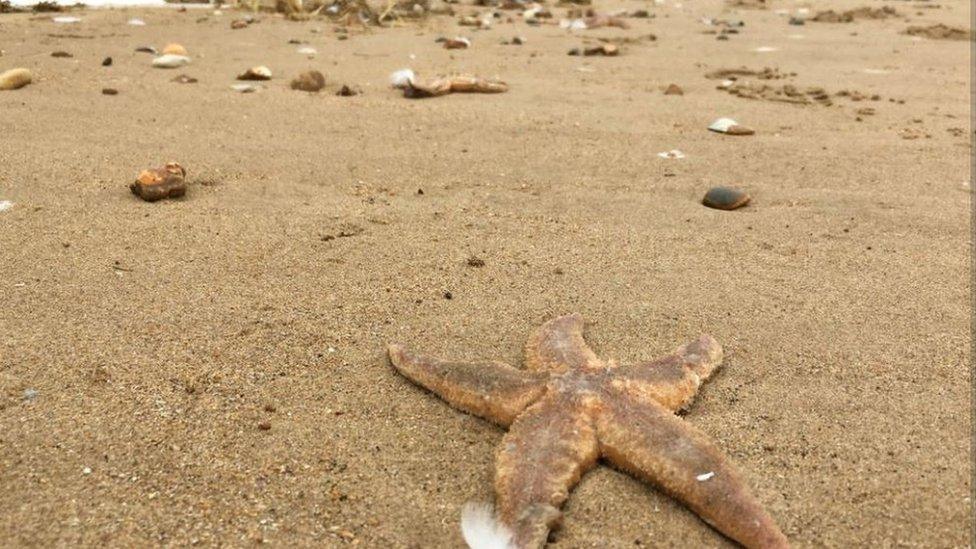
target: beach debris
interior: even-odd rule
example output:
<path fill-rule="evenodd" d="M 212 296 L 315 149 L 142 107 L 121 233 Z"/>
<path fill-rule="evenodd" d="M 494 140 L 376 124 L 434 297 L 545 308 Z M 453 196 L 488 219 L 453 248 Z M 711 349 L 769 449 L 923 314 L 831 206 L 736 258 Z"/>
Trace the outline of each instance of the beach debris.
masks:
<path fill-rule="evenodd" d="M 748 76 L 753 77 L 759 80 L 774 80 L 797 76 L 797 73 L 784 73 L 774 68 L 765 68 L 761 70 L 753 70 L 743 67 L 739 68 L 727 69 L 718 69 L 705 74 L 705 78 L 712 79 L 717 79 L 734 81 L 741 77 Z"/>
<path fill-rule="evenodd" d="M 112 57 L 108 57 L 104 58 L 101 64 L 103 67 L 107 67 L 113 65 L 113 61 Z"/>
<path fill-rule="evenodd" d="M 11 201 L 7 200 L 0 200 L 0 212 L 6 211 L 11 209 L 14 205 L 15 204 Z"/>
<path fill-rule="evenodd" d="M 752 135 L 756 132 L 753 129 L 740 125 L 733 119 L 729 118 L 719 118 L 712 123 L 708 128 L 711 131 L 728 135 L 743 136 Z"/>
<path fill-rule="evenodd" d="M 181 165 L 175 162 L 169 162 L 162 167 L 144 170 L 140 173 L 136 181 L 130 185 L 130 191 L 146 201 L 152 202 L 167 198 L 174 198 L 184 196 L 186 189 L 185 181 L 186 171 Z"/>
<path fill-rule="evenodd" d="M 32 74 L 27 68 L 16 68 L 0 73 L 0 91 L 5 90 L 15 90 L 23 87 L 31 83 L 32 79 Z"/>
<path fill-rule="evenodd" d="M 109 95 L 111 96 L 118 95 L 119 91 L 117 89 L 111 88 L 103 88 L 100 92 L 104 95 Z"/>
<path fill-rule="evenodd" d="M 318 53 L 316 49 L 312 47 L 308 46 L 303 46 L 297 50 L 297 53 L 304 55 L 310 56 L 314 56 Z"/>
<path fill-rule="evenodd" d="M 260 86 L 249 84 L 235 84 L 231 85 L 231 89 L 240 93 L 252 93 L 257 92 L 260 88 Z"/>
<path fill-rule="evenodd" d="M 236 19 L 230 22 L 230 28 L 236 30 L 242 29 L 248 27 L 252 21 L 245 19 Z"/>
<path fill-rule="evenodd" d="M 176 43 L 170 43 L 165 46 L 161 52 L 165 55 L 169 55 L 188 56 L 188 52 L 183 45 Z"/>
<path fill-rule="evenodd" d="M 263 81 L 270 80 L 272 76 L 271 70 L 265 66 L 256 66 L 248 69 L 243 73 L 237 76 L 237 80 L 248 81 Z"/>
<path fill-rule="evenodd" d="M 835 23 L 848 23 L 852 22 L 856 19 L 884 19 L 890 17 L 898 16 L 897 10 L 889 6 L 885 6 L 880 8 L 863 7 L 855 9 L 838 12 L 831 10 L 821 11 L 814 15 L 810 20 L 814 22 Z"/>
<path fill-rule="evenodd" d="M 664 95 L 683 95 L 684 93 L 683 89 L 676 84 L 672 83 L 673 84 L 668 85 L 664 91 Z"/>
<path fill-rule="evenodd" d="M 135 49 L 136 52 L 153 54 L 154 55 L 158 54 L 158 52 L 155 47 L 149 46 L 140 46 Z"/>
<path fill-rule="evenodd" d="M 702 204 L 710 208 L 725 210 L 733 210 L 745 206 L 750 202 L 751 198 L 745 191 L 736 188 L 719 186 L 711 188 L 707 191 L 702 200 Z"/>
<path fill-rule="evenodd" d="M 189 76 L 185 74 L 181 74 L 170 81 L 183 84 L 188 84 L 197 83 L 198 79 Z"/>
<path fill-rule="evenodd" d="M 471 43 L 470 39 L 463 37 L 455 37 L 441 40 L 445 49 L 466 49 L 470 47 Z"/>
<path fill-rule="evenodd" d="M 71 24 L 80 22 L 82 18 L 71 16 L 57 16 L 52 18 L 52 22 L 60 24 Z"/>
<path fill-rule="evenodd" d="M 64 51 L 58 50 L 60 51 L 55 51 L 51 53 L 51 57 L 58 58 L 72 58 L 73 56 L 72 54 L 66 51 Z"/>
<path fill-rule="evenodd" d="M 325 85 L 325 77 L 320 71 L 312 70 L 300 74 L 299 76 L 292 80 L 290 85 L 292 89 L 308 92 L 319 92 Z"/>
<path fill-rule="evenodd" d="M 617 56 L 619 53 L 619 47 L 613 44 L 603 44 L 595 46 L 582 48 L 573 48 L 569 50 L 568 55 L 575 56 Z"/>
<path fill-rule="evenodd" d="M 391 85 L 395 88 L 402 89 L 405 97 L 416 98 L 436 97 L 453 93 L 500 93 L 508 91 L 508 85 L 503 81 L 496 79 L 491 79 L 470 75 L 439 76 L 422 80 L 418 79 L 413 71 L 408 68 L 394 72 L 391 76 Z"/>
<path fill-rule="evenodd" d="M 152 66 L 156 68 L 166 68 L 166 69 L 183 67 L 190 63 L 190 58 L 182 55 L 166 54 L 153 59 Z"/>
<path fill-rule="evenodd" d="M 146 24 L 144 20 L 136 18 L 132 18 L 127 21 L 127 24 L 133 26 L 145 26 Z"/>
<path fill-rule="evenodd" d="M 947 26 L 943 24 L 937 24 L 929 26 L 909 26 L 903 33 L 907 35 L 927 38 L 931 39 L 950 40 L 973 40 L 973 34 L 971 31 L 961 28 Z"/>
<path fill-rule="evenodd" d="M 658 155 L 660 158 L 669 159 L 681 159 L 686 157 L 681 151 L 676 149 L 673 149 L 669 151 L 659 152 Z"/>

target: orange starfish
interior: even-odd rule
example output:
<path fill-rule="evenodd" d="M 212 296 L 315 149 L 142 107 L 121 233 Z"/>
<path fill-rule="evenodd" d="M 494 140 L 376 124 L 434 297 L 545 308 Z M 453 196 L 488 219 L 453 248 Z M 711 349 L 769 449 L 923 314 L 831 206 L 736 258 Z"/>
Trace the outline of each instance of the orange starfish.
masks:
<path fill-rule="evenodd" d="M 706 436 L 673 414 L 690 403 L 700 386 L 722 362 L 722 347 L 707 334 L 678 348 L 671 356 L 629 367 L 599 359 L 582 339 L 583 318 L 576 314 L 556 318 L 542 325 L 527 341 L 524 371 L 498 362 L 478 364 L 435 360 L 411 354 L 398 345 L 389 346 L 389 358 L 398 372 L 441 397 L 454 407 L 510 428 L 496 454 L 497 513 L 502 527 L 503 546 L 524 549 L 543 547 L 562 516 L 560 509 L 575 484 L 600 459 L 668 491 L 716 529 L 747 547 L 787 548 L 788 541 L 717 448 Z"/>

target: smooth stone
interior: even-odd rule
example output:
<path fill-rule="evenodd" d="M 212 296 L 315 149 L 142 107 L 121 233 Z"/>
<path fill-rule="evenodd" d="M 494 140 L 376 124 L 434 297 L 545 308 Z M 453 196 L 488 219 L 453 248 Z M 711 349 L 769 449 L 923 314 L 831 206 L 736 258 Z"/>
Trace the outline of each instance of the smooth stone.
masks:
<path fill-rule="evenodd" d="M 71 58 L 74 56 L 70 53 L 65 51 L 56 51 L 51 53 L 51 57 L 58 58 Z"/>
<path fill-rule="evenodd" d="M 265 66 L 256 66 L 249 69 L 237 77 L 238 80 L 253 81 L 261 81 L 270 80 L 272 76 L 271 70 Z"/>
<path fill-rule="evenodd" d="M 179 55 L 167 54 L 153 59 L 152 66 L 158 68 L 176 68 L 184 66 L 190 63 L 190 58 L 185 56 Z"/>
<path fill-rule="evenodd" d="M 162 167 L 142 171 L 135 182 L 130 185 L 131 192 L 146 201 L 152 202 L 167 198 L 175 198 L 183 196 L 187 190 L 185 181 L 186 171 L 181 165 L 175 162 L 170 162 Z"/>
<path fill-rule="evenodd" d="M 188 56 L 187 50 L 181 45 L 177 43 L 170 43 L 165 46 L 161 52 L 165 55 L 169 54 L 181 56 Z"/>
<path fill-rule="evenodd" d="M 110 66 L 114 63 L 112 57 L 107 57 L 102 61 L 101 65 L 106 67 Z"/>
<path fill-rule="evenodd" d="M 747 193 L 739 189 L 719 186 L 709 189 L 704 196 L 702 200 L 702 204 L 711 208 L 725 210 L 733 210 L 745 206 L 750 202 L 751 198 Z"/>
<path fill-rule="evenodd" d="M 672 83 L 664 90 L 664 95 L 683 95 L 683 89 L 677 85 Z"/>
<path fill-rule="evenodd" d="M 15 90 L 23 87 L 32 82 L 32 74 L 27 68 L 16 68 L 0 73 L 0 90 Z"/>
<path fill-rule="evenodd" d="M 325 85 L 325 77 L 320 71 L 312 70 L 301 74 L 291 82 L 291 89 L 309 92 L 319 92 Z"/>

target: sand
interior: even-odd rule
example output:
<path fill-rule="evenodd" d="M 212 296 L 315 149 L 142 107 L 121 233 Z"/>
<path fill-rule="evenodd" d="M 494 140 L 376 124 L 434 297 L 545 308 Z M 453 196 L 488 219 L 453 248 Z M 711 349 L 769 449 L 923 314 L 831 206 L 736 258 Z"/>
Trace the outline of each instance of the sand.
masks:
<path fill-rule="evenodd" d="M 969 2 L 863 2 L 896 7 L 900 17 L 792 26 L 773 10 L 798 4 L 773 0 L 769 10 L 730 10 L 716 0 L 685 1 L 685 6 L 608 3 L 601 10 L 648 8 L 654 19 L 629 19 L 632 29 L 596 29 L 572 35 L 556 27 L 500 23 L 487 32 L 458 27 L 449 16 L 339 39 L 328 21 L 291 22 L 265 14 L 246 30 L 230 30 L 232 11 L 197 22 L 209 10 L 116 10 L 80 12 L 83 22 L 64 26 L 31 14 L 0 15 L 0 68 L 28 67 L 35 83 L 0 95 L 0 199 L 14 202 L 0 220 L 0 546 L 248 545 L 261 540 L 276 546 L 458 547 L 460 506 L 492 498 L 493 451 L 504 432 L 450 407 L 394 373 L 382 352 L 394 340 L 437 356 L 519 362 L 524 339 L 536 325 L 557 314 L 578 311 L 588 319 L 587 336 L 599 354 L 626 362 L 657 356 L 704 332 L 724 343 L 728 360 L 685 417 L 724 448 L 796 547 L 964 547 L 970 538 L 970 177 L 969 42 L 917 39 L 901 33 L 910 25 L 969 27 Z M 668 496 L 602 465 L 584 478 L 571 497 L 553 547 L 725 547 L 731 544 Z M 824 88 L 834 99 L 831 106 L 741 98 L 717 89 L 706 72 L 742 66 L 797 74 L 768 84 Z M 508 93 L 409 100 L 387 86 L 389 72 L 408 66 L 424 75 L 459 70 L 503 78 Z M 190 186 L 184 199 L 144 204 L 126 188 L 141 170 L 173 159 L 187 167 Z M 750 205 L 734 212 L 705 209 L 699 199 L 711 185 L 741 186 L 753 196 Z M 154 69 L 136 46 L 186 45 L 194 63 L 176 71 Z M 658 39 L 623 43 L 618 57 L 580 58 L 565 53 L 598 38 L 641 37 L 651 33 Z M 234 77 L 255 64 L 271 67 L 275 77 L 257 94 L 234 93 Z M 323 71 L 329 83 L 319 95 L 290 90 L 289 79 L 310 68 Z M 741 33 L 719 42 L 700 17 L 743 19 Z M 705 130 L 724 115 L 756 130 L 754 137 L 730 137 Z M 445 51 L 435 37 L 462 33 L 473 38 L 470 50 Z M 320 53 L 310 61 L 288 39 L 305 40 Z M 824 1 L 810 11 L 851 9 L 852 3 Z M 363 90 L 357 97 L 334 96 L 343 83 Z M 181 72 L 200 79 L 196 84 L 172 83 Z M 527 39 L 522 47 L 499 44 L 517 34 Z M 842 89 L 879 100 L 836 97 Z M 674 82 L 685 95 L 662 94 Z M 684 159 L 657 157 L 676 148 Z"/>

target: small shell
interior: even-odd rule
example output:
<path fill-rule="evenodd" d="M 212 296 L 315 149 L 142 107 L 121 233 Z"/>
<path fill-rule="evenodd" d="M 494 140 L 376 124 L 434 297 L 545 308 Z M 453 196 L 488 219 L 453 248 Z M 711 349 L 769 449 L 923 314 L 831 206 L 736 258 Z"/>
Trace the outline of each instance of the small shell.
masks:
<path fill-rule="evenodd" d="M 163 48 L 162 53 L 165 55 L 170 54 L 168 55 L 188 56 L 188 52 L 181 44 L 175 43 L 170 43 Z"/>
<path fill-rule="evenodd" d="M 470 47 L 471 43 L 469 39 L 462 37 L 454 37 L 456 38 L 445 39 L 442 46 L 446 49 L 466 49 Z"/>
<path fill-rule="evenodd" d="M 231 89 L 240 93 L 252 93 L 257 91 L 261 88 L 258 86 L 250 84 L 235 84 L 231 86 Z"/>
<path fill-rule="evenodd" d="M 740 125 L 734 120 L 730 118 L 721 118 L 714 121 L 708 128 L 711 131 L 731 135 L 752 135 L 756 132 L 750 128 Z"/>
<path fill-rule="evenodd" d="M 71 16 L 57 16 L 52 18 L 53 22 L 61 24 L 68 24 L 80 22 L 81 20 L 80 18 Z"/>
<path fill-rule="evenodd" d="M 32 74 L 27 68 L 16 68 L 0 73 L 0 90 L 15 90 L 23 87 L 32 82 Z"/>
<path fill-rule="evenodd" d="M 402 89 L 407 88 L 416 77 L 415 73 L 411 69 L 407 68 L 396 71 L 390 75 L 390 81 L 392 88 Z"/>
<path fill-rule="evenodd" d="M 733 210 L 739 208 L 748 204 L 751 198 L 747 193 L 739 189 L 727 187 L 713 187 L 707 191 L 702 200 L 702 204 L 711 208 L 725 210 Z"/>
<path fill-rule="evenodd" d="M 133 26 L 144 26 L 146 25 L 145 21 L 142 20 L 137 18 L 131 18 L 133 19 L 128 20 L 127 24 Z"/>
<path fill-rule="evenodd" d="M 269 80 L 273 77 L 271 71 L 267 66 L 256 66 L 249 69 L 237 77 L 238 80 L 259 81 Z"/>
<path fill-rule="evenodd" d="M 158 68 L 176 68 L 184 66 L 190 63 L 190 58 L 182 55 L 166 54 L 152 60 L 152 66 Z"/>

